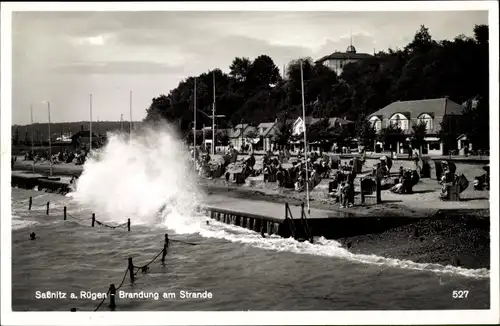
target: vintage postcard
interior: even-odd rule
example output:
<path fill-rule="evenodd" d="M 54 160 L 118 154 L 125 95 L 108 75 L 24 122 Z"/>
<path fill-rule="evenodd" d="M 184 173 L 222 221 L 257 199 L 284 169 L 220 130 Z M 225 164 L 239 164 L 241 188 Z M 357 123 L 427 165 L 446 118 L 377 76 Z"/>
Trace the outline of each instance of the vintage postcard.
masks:
<path fill-rule="evenodd" d="M 428 2 L 247 2 L 1 3 L 2 236 L 2 325 L 133 325 L 378 324 L 420 324 L 495 323 L 499 322 L 498 180 L 498 7 L 495 1 Z"/>

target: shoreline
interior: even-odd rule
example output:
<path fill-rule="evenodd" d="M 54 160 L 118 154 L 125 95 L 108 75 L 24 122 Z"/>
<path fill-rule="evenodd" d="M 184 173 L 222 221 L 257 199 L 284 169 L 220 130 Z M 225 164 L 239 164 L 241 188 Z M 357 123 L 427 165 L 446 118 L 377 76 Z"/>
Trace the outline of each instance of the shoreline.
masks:
<path fill-rule="evenodd" d="M 458 209 L 475 211 L 480 210 L 489 212 L 489 207 L 484 207 L 476 200 L 484 198 L 474 198 L 461 202 L 449 202 L 437 201 L 431 204 L 422 203 L 429 198 L 418 198 L 410 201 L 410 195 L 395 195 L 387 191 L 383 191 L 381 204 L 375 204 L 375 198 L 367 197 L 364 205 L 356 204 L 350 208 L 340 208 L 338 203 L 326 196 L 326 189 L 322 189 L 318 186 L 310 191 L 310 207 L 328 210 L 354 216 L 371 216 L 384 217 L 399 216 L 424 218 L 433 216 L 442 210 L 449 210 L 454 211 Z M 221 178 L 215 179 L 198 178 L 197 185 L 207 194 L 223 195 L 232 198 L 241 198 L 253 200 L 278 202 L 282 204 L 299 205 L 307 200 L 304 192 L 297 192 L 292 189 L 278 189 L 275 183 L 264 184 L 259 188 L 246 183 L 239 185 L 226 181 Z M 83 165 L 64 164 L 52 166 L 53 176 L 81 176 Z M 32 166 L 29 162 L 21 161 L 15 163 L 14 170 L 32 172 Z M 48 173 L 51 168 L 47 165 L 35 165 L 35 173 Z M 429 191 L 424 189 L 415 192 L 425 194 Z"/>
<path fill-rule="evenodd" d="M 390 258 L 409 260 L 420 263 L 435 263 L 443 265 L 449 265 L 472 269 L 485 268 L 490 269 L 490 230 L 489 209 L 448 209 L 444 210 L 434 209 L 424 209 L 416 210 L 397 203 L 388 202 L 378 205 L 356 207 L 347 211 L 353 214 L 353 218 L 360 217 L 387 217 L 396 216 L 415 217 L 413 222 L 382 231 L 334 239 L 352 253 L 374 255 Z M 231 198 L 282 203 L 287 202 L 291 205 L 300 205 L 302 193 L 274 195 L 270 195 L 258 189 L 235 185 L 227 185 L 221 180 L 203 180 L 199 184 L 206 194 Z M 333 211 L 343 211 L 338 206 L 325 200 L 313 200 L 310 207 Z M 56 166 L 52 168 L 55 175 L 72 175 L 81 173 L 81 168 L 75 166 L 68 168 Z M 44 172 L 49 170 L 48 166 L 41 166 L 35 172 Z M 31 170 L 31 166 L 25 166 L 19 170 Z"/>

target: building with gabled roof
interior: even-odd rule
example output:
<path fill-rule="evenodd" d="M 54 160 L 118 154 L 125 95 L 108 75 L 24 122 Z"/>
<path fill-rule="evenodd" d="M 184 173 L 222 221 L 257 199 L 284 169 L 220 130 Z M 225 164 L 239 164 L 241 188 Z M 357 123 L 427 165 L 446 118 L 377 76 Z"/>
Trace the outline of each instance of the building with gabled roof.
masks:
<path fill-rule="evenodd" d="M 316 63 L 324 65 L 335 71 L 337 75 L 341 75 L 343 71 L 344 66 L 351 63 L 371 58 L 373 58 L 372 54 L 365 53 L 357 53 L 356 49 L 352 44 L 352 38 L 351 43 L 348 47 L 345 52 L 334 51 L 336 52 L 325 56 L 316 61 Z"/>
<path fill-rule="evenodd" d="M 423 154 L 438 155 L 443 155 L 443 145 L 438 136 L 441 129 L 441 122 L 445 121 L 447 126 L 450 123 L 459 125 L 463 117 L 463 106 L 447 98 L 440 98 L 436 99 L 430 99 L 406 101 L 396 101 L 377 111 L 366 117 L 374 127 L 377 133 L 381 133 L 383 129 L 392 124 L 400 127 L 404 133 L 408 135 L 407 141 L 408 143 L 413 132 L 412 126 L 421 122 L 425 123 L 427 127 L 426 136 L 427 147 L 423 149 Z M 401 149 L 408 148 L 407 144 L 402 144 L 403 148 L 398 144 L 397 152 L 401 154 Z"/>

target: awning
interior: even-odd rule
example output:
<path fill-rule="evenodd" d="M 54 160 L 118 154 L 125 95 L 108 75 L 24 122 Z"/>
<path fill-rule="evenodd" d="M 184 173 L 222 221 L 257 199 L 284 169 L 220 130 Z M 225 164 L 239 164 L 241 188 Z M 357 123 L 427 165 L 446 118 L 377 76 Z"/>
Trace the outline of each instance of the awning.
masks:
<path fill-rule="evenodd" d="M 439 141 L 441 140 L 437 137 L 425 137 L 424 140 L 427 141 L 436 142 L 434 141 Z"/>

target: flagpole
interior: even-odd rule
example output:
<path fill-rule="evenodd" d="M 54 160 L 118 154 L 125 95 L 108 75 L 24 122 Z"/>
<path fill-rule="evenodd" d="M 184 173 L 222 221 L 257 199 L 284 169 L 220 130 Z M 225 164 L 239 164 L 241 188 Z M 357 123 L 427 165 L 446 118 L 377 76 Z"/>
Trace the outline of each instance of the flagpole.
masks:
<path fill-rule="evenodd" d="M 305 107 L 304 86 L 303 71 L 302 60 L 300 62 L 301 76 L 301 80 L 302 102 L 303 117 L 304 131 L 304 152 L 305 158 L 306 180 L 306 196 L 308 213 L 310 213 L 309 187 L 308 163 L 308 156 L 307 141 L 306 124 Z"/>
<path fill-rule="evenodd" d="M 51 141 L 51 135 L 50 126 L 51 122 L 50 111 L 50 103 L 51 102 L 47 101 L 48 115 L 48 124 L 49 142 L 49 160 L 50 176 L 52 176 L 52 158 Z"/>
<path fill-rule="evenodd" d="M 35 162 L 34 145 L 34 132 L 33 115 L 33 108 L 32 104 L 30 104 L 31 118 L 31 146 L 32 152 L 33 166 L 32 164 L 33 173 L 35 173 Z"/>
<path fill-rule="evenodd" d="M 89 134 L 90 138 L 89 152 L 93 151 L 92 150 L 92 94 L 90 94 L 89 110 L 90 112 L 90 130 Z"/>
<path fill-rule="evenodd" d="M 193 110 L 194 118 L 193 137 L 193 159 L 195 171 L 196 173 L 196 125 L 197 97 L 197 80 L 195 76 L 194 81 L 194 106 Z"/>
<path fill-rule="evenodd" d="M 213 73 L 213 101 L 212 120 L 212 157 L 215 153 L 215 70 Z"/>
<path fill-rule="evenodd" d="M 129 134 L 129 141 L 131 140 L 132 130 L 132 91 L 130 90 L 129 100 L 130 112 L 130 117 Z"/>

